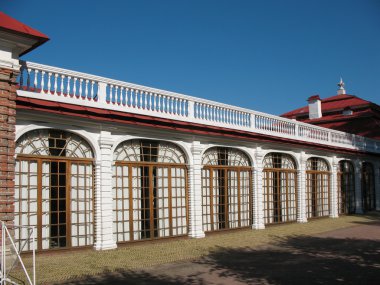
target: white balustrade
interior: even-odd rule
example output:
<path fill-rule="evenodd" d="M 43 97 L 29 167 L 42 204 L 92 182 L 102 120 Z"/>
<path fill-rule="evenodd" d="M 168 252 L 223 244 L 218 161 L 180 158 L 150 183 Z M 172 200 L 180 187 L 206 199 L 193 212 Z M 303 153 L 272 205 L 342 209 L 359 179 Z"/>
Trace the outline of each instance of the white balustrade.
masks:
<path fill-rule="evenodd" d="M 299 137 L 302 138 L 306 138 L 314 140 L 323 141 L 329 141 L 329 134 L 330 130 L 319 128 L 314 127 L 316 126 L 309 125 L 311 126 L 304 125 L 300 125 L 299 128 Z"/>
<path fill-rule="evenodd" d="M 68 70 L 34 63 L 21 61 L 21 68 L 18 95 L 20 96 L 60 102 L 123 112 L 154 116 L 168 119 L 179 120 L 211 126 L 247 131 L 303 141 L 314 142 L 327 145 L 365 150 L 380 153 L 380 142 L 351 134 L 324 128 L 276 116 L 203 99 L 158 89 Z"/>

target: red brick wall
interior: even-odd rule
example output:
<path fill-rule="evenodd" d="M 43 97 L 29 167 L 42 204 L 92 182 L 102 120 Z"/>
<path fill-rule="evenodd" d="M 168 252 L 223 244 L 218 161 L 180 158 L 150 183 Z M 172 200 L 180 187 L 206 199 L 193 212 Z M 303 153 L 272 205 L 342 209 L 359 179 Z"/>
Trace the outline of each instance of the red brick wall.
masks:
<path fill-rule="evenodd" d="M 15 161 L 14 157 L 15 149 L 15 139 L 16 107 L 16 87 L 15 82 L 18 73 L 12 70 L 0 68 L 0 220 L 5 221 L 10 225 L 13 225 L 14 213 L 14 183 L 15 171 L 14 173 Z"/>

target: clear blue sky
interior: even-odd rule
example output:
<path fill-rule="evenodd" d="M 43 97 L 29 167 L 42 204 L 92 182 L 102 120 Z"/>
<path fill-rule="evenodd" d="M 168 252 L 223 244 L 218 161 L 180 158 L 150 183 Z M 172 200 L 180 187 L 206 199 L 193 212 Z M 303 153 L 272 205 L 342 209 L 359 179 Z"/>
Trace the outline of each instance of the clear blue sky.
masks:
<path fill-rule="evenodd" d="M 177 92 L 274 114 L 280 114 L 304 105 L 309 96 L 318 94 L 323 98 L 335 95 L 339 76 L 343 77 L 347 92 L 380 104 L 380 0 L 263 0 L 259 1 L 251 0 L 114 0 L 103 1 L 91 0 L 62 1 L 46 0 L 0 0 L 0 7 L 2 11 L 48 35 L 51 40 L 22 59 Z"/>

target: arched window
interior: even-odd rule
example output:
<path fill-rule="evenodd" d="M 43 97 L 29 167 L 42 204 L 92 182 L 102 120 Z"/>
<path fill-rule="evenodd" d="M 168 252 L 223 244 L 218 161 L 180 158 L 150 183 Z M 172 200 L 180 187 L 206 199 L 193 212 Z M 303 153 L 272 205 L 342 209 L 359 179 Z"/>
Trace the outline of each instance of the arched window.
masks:
<path fill-rule="evenodd" d="M 309 218 L 317 217 L 328 216 L 330 211 L 330 203 L 329 199 L 330 185 L 330 175 L 329 168 L 327 163 L 324 159 L 312 157 L 307 160 L 306 171 L 306 194 L 307 216 Z"/>
<path fill-rule="evenodd" d="M 114 155 L 113 203 L 114 221 L 114 235 L 117 242 L 122 242 L 178 236 L 187 234 L 187 174 L 186 157 L 184 153 L 177 145 L 168 142 L 147 140 L 132 140 L 121 143 L 115 150 Z"/>
<path fill-rule="evenodd" d="M 239 150 L 231 148 L 219 147 L 214 147 L 209 149 L 204 153 L 202 161 L 203 168 L 202 171 L 202 201 L 203 227 L 204 231 L 214 231 L 224 229 L 247 227 L 251 225 L 251 205 L 250 201 L 251 191 L 251 170 L 250 161 L 246 154 Z"/>
<path fill-rule="evenodd" d="M 271 153 L 266 155 L 263 162 L 263 180 L 264 202 L 264 223 L 269 224 L 296 221 L 297 215 L 296 177 L 297 173 L 294 160 L 290 155 L 279 153 Z"/>
<path fill-rule="evenodd" d="M 93 226 L 94 217 L 93 206 L 94 181 L 93 158 L 93 151 L 87 142 L 79 136 L 72 133 L 60 130 L 43 129 L 29 132 L 20 137 L 16 144 L 15 189 L 15 225 L 37 226 L 37 241 L 38 249 L 65 248 L 65 247 L 84 246 L 93 244 L 94 233 Z M 26 237 L 21 228 L 15 231 L 16 240 L 21 243 Z M 31 245 L 27 244 L 29 250 Z"/>
<path fill-rule="evenodd" d="M 350 161 L 345 160 L 339 162 L 338 181 L 338 214 L 351 214 L 355 213 L 355 178 L 354 167 Z"/>
<path fill-rule="evenodd" d="M 362 200 L 363 210 L 366 211 L 371 211 L 376 209 L 375 189 L 374 184 L 374 169 L 372 164 L 368 162 L 364 162 L 362 165 Z"/>

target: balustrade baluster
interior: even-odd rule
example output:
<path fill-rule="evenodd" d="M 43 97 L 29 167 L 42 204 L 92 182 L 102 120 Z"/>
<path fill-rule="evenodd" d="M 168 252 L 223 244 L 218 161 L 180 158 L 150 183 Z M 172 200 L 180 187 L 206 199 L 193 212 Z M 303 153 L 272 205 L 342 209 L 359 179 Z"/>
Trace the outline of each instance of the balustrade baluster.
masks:
<path fill-rule="evenodd" d="M 44 87 L 45 83 L 44 85 L 45 81 L 44 83 L 45 79 L 44 81 L 45 73 L 45 71 L 41 71 L 41 92 L 45 92 Z"/>
<path fill-rule="evenodd" d="M 154 111 L 154 107 L 152 107 L 152 100 L 153 94 L 154 93 L 150 92 L 149 92 L 148 96 L 149 94 L 148 109 L 152 111 L 153 109 Z"/>
<path fill-rule="evenodd" d="M 89 80 L 87 78 L 85 81 L 85 93 L 84 91 L 85 95 L 85 98 L 88 99 L 89 99 L 88 94 L 89 93 L 88 90 L 88 84 Z"/>
<path fill-rule="evenodd" d="M 77 79 L 76 77 L 73 77 L 73 95 L 72 93 L 71 97 L 76 96 L 77 86 L 76 87 L 77 83 L 76 85 Z"/>
<path fill-rule="evenodd" d="M 155 93 L 151 93 L 153 98 L 152 99 L 153 103 L 152 101 L 152 109 L 153 111 L 157 111 L 156 106 L 157 108 L 156 100 L 157 102 L 157 94 Z"/>
<path fill-rule="evenodd" d="M 139 90 L 136 90 L 136 91 L 137 96 L 138 94 L 139 100 L 138 108 L 142 108 L 143 101 L 142 100 L 143 92 Z"/>
<path fill-rule="evenodd" d="M 112 84 L 110 84 L 109 87 L 109 96 L 107 104 L 108 103 L 112 103 L 113 99 L 114 94 L 113 96 L 114 89 Z"/>
<path fill-rule="evenodd" d="M 137 90 L 134 90 L 133 88 L 134 96 L 134 105 L 133 105 L 136 109 L 138 106 L 138 101 L 137 94 Z"/>
<path fill-rule="evenodd" d="M 129 92 L 129 105 L 128 106 L 132 107 L 133 105 L 133 89 L 130 89 Z"/>
<path fill-rule="evenodd" d="M 82 84 L 83 80 L 81 77 L 79 80 L 79 85 L 78 94 L 79 95 L 75 96 L 79 98 L 80 97 L 84 98 L 82 96 Z"/>
<path fill-rule="evenodd" d="M 60 95 L 63 95 L 64 91 L 64 83 L 65 75 L 61 74 L 60 77 Z"/>
<path fill-rule="evenodd" d="M 183 100 L 181 97 L 179 100 L 179 110 L 178 111 L 179 115 L 183 116 L 181 115 L 184 115 L 182 113 L 183 107 L 182 109 Z"/>
<path fill-rule="evenodd" d="M 172 97 L 168 97 L 169 103 L 168 101 L 169 105 L 168 103 L 169 107 L 169 113 L 172 114 L 173 112 L 173 98 Z"/>
<path fill-rule="evenodd" d="M 57 83 L 58 79 L 58 74 L 56 73 L 54 73 L 54 92 L 52 93 L 57 94 L 57 93 L 58 81 Z"/>
<path fill-rule="evenodd" d="M 95 82 L 93 81 L 91 81 L 91 88 L 90 99 L 95 100 L 97 99 L 94 93 L 94 88 Z"/>
<path fill-rule="evenodd" d="M 162 98 L 161 94 L 158 94 L 157 103 L 157 111 L 160 112 L 161 112 L 161 96 Z"/>
<path fill-rule="evenodd" d="M 38 70 L 34 70 L 34 88 L 37 93 L 38 85 L 38 76 L 39 72 Z"/>
<path fill-rule="evenodd" d="M 120 98 L 121 102 L 120 102 L 124 107 L 126 104 L 126 97 L 127 95 L 125 89 L 126 91 L 126 88 L 122 86 L 120 88 Z"/>
<path fill-rule="evenodd" d="M 120 95 L 119 91 L 120 87 L 117 85 L 115 85 L 114 88 L 115 89 L 114 92 L 114 97 L 113 104 L 121 105 L 120 104 Z"/>
<path fill-rule="evenodd" d="M 66 87 L 67 95 L 71 95 L 70 94 L 72 91 L 70 83 L 71 81 L 71 76 L 68 76 L 67 79 L 67 83 Z"/>
<path fill-rule="evenodd" d="M 179 109 L 178 105 L 179 103 L 179 99 L 175 98 L 174 101 L 175 99 L 174 104 L 174 114 L 178 115 L 178 111 Z"/>
<path fill-rule="evenodd" d="M 51 77 L 52 73 L 50 72 L 48 72 L 47 87 L 47 92 L 50 92 L 51 90 Z"/>
<path fill-rule="evenodd" d="M 142 108 L 147 109 L 147 92 L 146 91 L 142 91 L 141 94 L 141 96 L 144 96 L 143 102 L 144 106 L 143 104 Z"/>
<path fill-rule="evenodd" d="M 27 73 L 27 90 L 31 89 L 30 88 L 30 83 L 31 71 L 33 71 L 29 68 L 27 69 L 25 69 Z M 21 71 L 20 86 L 20 87 L 24 87 L 22 86 L 23 84 L 22 80 L 21 82 L 23 71 Z"/>

